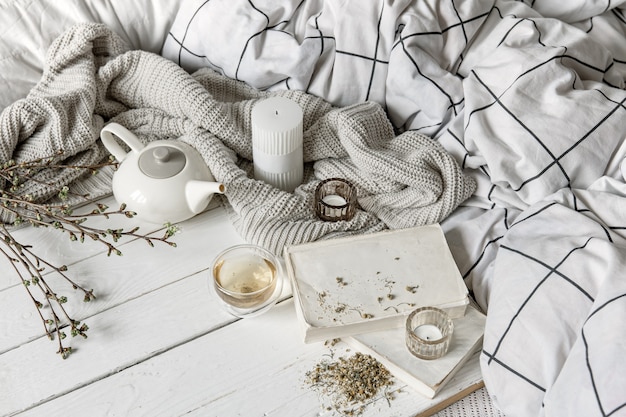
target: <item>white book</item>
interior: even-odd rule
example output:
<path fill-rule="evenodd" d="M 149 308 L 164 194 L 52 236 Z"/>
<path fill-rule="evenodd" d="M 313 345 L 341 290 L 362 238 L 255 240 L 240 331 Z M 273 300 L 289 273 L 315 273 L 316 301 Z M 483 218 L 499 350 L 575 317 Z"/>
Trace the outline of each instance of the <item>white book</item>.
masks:
<path fill-rule="evenodd" d="M 286 247 L 284 253 L 285 266 L 292 285 L 296 311 L 305 343 L 332 339 L 403 326 L 407 315 L 416 308 L 427 306 L 435 306 L 446 310 L 453 318 L 463 316 L 469 301 L 467 288 L 452 256 L 441 227 L 435 224 L 427 226 L 319 241 Z"/>
<path fill-rule="evenodd" d="M 357 350 L 371 355 L 384 365 L 394 376 L 425 396 L 432 399 L 454 376 L 463 366 L 482 346 L 486 316 L 473 307 L 469 307 L 464 317 L 454 319 L 454 330 L 448 352 L 443 357 L 432 360 L 419 359 L 411 354 L 405 343 L 405 327 L 358 335 L 343 339 L 347 343 Z M 457 387 L 459 391 L 465 388 L 462 379 Z M 464 382 L 470 386 L 477 382 L 471 379 Z"/>

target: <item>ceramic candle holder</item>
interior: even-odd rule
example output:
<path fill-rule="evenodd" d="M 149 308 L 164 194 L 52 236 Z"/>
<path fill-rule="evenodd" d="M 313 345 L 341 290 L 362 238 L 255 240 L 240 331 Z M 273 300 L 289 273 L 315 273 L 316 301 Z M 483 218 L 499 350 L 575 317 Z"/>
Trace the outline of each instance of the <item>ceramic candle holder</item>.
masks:
<path fill-rule="evenodd" d="M 349 181 L 338 178 L 332 178 L 321 181 L 315 189 L 314 203 L 316 214 L 320 219 L 327 221 L 333 221 L 348 220 L 352 219 L 356 212 L 357 198 L 357 193 L 356 189 Z"/>
<path fill-rule="evenodd" d="M 438 308 L 432 307 L 424 307 L 413 311 L 407 318 L 406 325 L 406 343 L 407 347 L 412 354 L 418 358 L 429 360 L 440 358 L 447 353 L 453 333 L 454 327 L 453 322 L 446 312 Z"/>
<path fill-rule="evenodd" d="M 220 253 L 213 262 L 211 270 L 210 287 L 225 310 L 238 317 L 246 317 L 255 316 L 269 310 L 276 302 L 282 290 L 283 272 L 281 264 L 277 257 L 260 246 L 245 244 L 231 247 Z"/>

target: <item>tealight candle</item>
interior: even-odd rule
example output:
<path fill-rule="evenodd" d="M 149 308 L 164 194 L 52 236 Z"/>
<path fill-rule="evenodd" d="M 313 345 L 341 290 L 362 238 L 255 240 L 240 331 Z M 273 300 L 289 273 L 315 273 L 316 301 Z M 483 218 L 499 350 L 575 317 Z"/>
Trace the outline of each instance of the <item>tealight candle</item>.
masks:
<path fill-rule="evenodd" d="M 356 212 L 357 194 L 355 187 L 348 181 L 338 178 L 331 178 L 322 181 L 316 188 L 314 198 L 315 211 L 318 217 L 323 220 L 328 221 L 350 220 Z"/>
<path fill-rule="evenodd" d="M 346 200 L 342 197 L 338 195 L 328 195 L 322 198 L 322 201 L 327 204 L 331 206 L 342 206 L 346 204 Z"/>
<path fill-rule="evenodd" d="M 302 183 L 303 175 L 303 112 L 300 106 L 294 101 L 285 97 L 275 96 L 261 101 L 254 105 L 251 115 L 252 121 L 252 132 L 254 175 L 256 179 L 264 181 L 284 191 L 293 192 L 297 186 Z"/>
<path fill-rule="evenodd" d="M 421 359 L 436 359 L 441 357 L 447 353 L 454 328 L 452 320 L 445 311 L 435 307 L 423 307 L 414 311 L 407 317 L 406 326 L 406 346 L 413 355 Z"/>
<path fill-rule="evenodd" d="M 424 324 L 415 328 L 413 332 L 419 338 L 427 341 L 434 340 L 438 340 L 442 338 L 443 334 L 437 326 L 428 324 Z"/>

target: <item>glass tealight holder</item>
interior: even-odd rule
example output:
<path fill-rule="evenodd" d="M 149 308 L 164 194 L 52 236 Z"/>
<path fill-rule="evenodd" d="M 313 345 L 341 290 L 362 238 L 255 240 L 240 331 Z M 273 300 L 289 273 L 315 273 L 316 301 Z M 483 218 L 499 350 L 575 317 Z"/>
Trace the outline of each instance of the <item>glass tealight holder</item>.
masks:
<path fill-rule="evenodd" d="M 282 291 L 283 279 L 283 270 L 279 259 L 273 254 L 260 246 L 249 244 L 244 244 L 231 247 L 218 254 L 212 264 L 209 284 L 210 288 L 224 309 L 234 316 L 242 318 L 256 316 L 269 310 L 277 301 Z"/>
<path fill-rule="evenodd" d="M 407 317 L 406 326 L 406 343 L 407 347 L 412 354 L 418 358 L 429 360 L 437 359 L 445 355 L 448 351 L 454 328 L 453 321 L 445 311 L 435 307 L 424 307 L 415 310 Z"/>
<path fill-rule="evenodd" d="M 314 198 L 314 203 L 316 215 L 321 219 L 327 221 L 333 221 L 348 220 L 352 219 L 356 212 L 357 198 L 357 193 L 356 189 L 349 181 L 338 178 L 330 178 L 320 182 L 316 188 Z"/>

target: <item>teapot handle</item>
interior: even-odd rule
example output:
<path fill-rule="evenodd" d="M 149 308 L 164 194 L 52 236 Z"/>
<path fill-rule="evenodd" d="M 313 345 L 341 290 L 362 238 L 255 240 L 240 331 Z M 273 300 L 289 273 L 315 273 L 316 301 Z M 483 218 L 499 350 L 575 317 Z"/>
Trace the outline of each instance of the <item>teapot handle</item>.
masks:
<path fill-rule="evenodd" d="M 112 135 L 117 136 L 131 148 L 131 151 L 139 152 L 145 147 L 134 134 L 123 126 L 117 123 L 109 123 L 101 129 L 100 137 L 103 144 L 110 153 L 121 163 L 126 158 L 128 154 L 119 144 Z"/>

